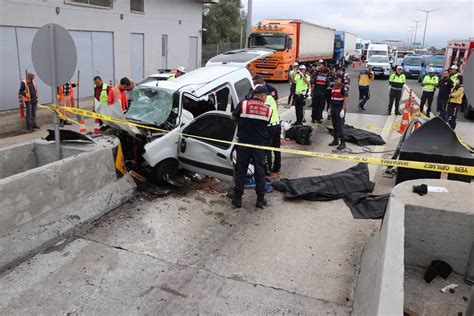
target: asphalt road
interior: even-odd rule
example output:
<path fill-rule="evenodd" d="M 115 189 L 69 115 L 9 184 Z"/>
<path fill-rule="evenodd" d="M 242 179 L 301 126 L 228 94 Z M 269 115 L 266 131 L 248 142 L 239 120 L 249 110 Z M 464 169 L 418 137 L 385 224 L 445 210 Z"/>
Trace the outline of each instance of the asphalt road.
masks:
<path fill-rule="evenodd" d="M 366 111 L 362 112 L 357 108 L 358 100 L 358 75 L 362 68 L 346 68 L 351 78 L 351 82 L 349 100 L 349 106 L 348 113 L 359 113 L 379 115 L 387 115 L 389 91 L 388 79 L 376 78 L 370 86 L 371 97 L 365 106 Z M 272 82 L 268 82 L 278 89 L 280 99 L 287 97 L 289 94 L 289 83 Z M 421 84 L 415 79 L 407 79 L 407 86 L 412 89 L 415 94 L 418 98 L 421 98 L 422 90 Z M 463 117 L 463 113 L 458 114 L 458 121 L 469 121 Z M 436 110 L 436 99 L 437 95 L 436 94 L 432 106 L 432 110 Z M 404 102 L 399 102 L 402 109 Z M 285 105 L 286 99 L 284 99 L 282 104 Z"/>

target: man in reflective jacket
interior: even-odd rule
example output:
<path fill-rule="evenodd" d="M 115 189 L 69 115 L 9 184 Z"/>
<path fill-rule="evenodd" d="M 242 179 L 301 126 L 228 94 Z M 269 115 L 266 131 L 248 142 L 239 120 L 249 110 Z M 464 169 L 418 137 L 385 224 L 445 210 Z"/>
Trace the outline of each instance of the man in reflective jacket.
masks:
<path fill-rule="evenodd" d="M 269 93 L 265 86 L 261 85 L 256 85 L 252 99 L 241 101 L 231 115 L 231 120 L 238 120 L 238 129 L 237 136 L 239 142 L 247 144 L 260 145 L 267 145 L 269 138 L 267 129 L 272 113 L 272 109 L 265 102 Z M 234 187 L 234 195 L 232 203 L 236 208 L 242 208 L 242 199 L 247 172 L 251 160 L 254 166 L 254 174 L 256 185 L 257 200 L 256 205 L 257 208 L 263 208 L 267 203 L 264 197 L 265 193 L 265 150 L 261 149 L 245 147 L 236 145 L 236 151 L 237 157 L 235 166 L 234 177 L 235 182 Z"/>
<path fill-rule="evenodd" d="M 431 108 L 436 88 L 437 87 L 439 82 L 439 78 L 434 74 L 434 69 L 429 67 L 428 71 L 428 75 L 424 77 L 422 82 L 423 90 L 420 103 L 420 111 L 423 112 L 424 106 L 427 101 L 427 105 L 426 114 L 429 118 L 431 112 Z"/>
<path fill-rule="evenodd" d="M 406 77 L 402 72 L 402 67 L 397 65 L 396 72 L 390 75 L 389 79 L 390 91 L 389 98 L 388 111 L 387 115 L 391 115 L 393 105 L 395 104 L 395 115 L 400 115 L 399 106 L 403 91 L 403 88 L 406 81 Z"/>

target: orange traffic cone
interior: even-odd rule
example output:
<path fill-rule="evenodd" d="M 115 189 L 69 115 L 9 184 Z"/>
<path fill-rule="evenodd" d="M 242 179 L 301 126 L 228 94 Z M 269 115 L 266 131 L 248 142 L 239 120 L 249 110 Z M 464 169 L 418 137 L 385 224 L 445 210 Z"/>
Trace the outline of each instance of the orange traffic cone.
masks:
<path fill-rule="evenodd" d="M 87 133 L 87 129 L 85 125 L 85 121 L 83 117 L 80 121 L 80 128 L 79 132 L 82 134 L 86 134 Z"/>
<path fill-rule="evenodd" d="M 407 128 L 409 124 L 410 117 L 407 108 L 405 108 L 402 115 L 402 118 L 399 131 L 400 134 L 403 134 Z"/>
<path fill-rule="evenodd" d="M 101 121 L 97 118 L 95 118 L 94 127 L 93 135 L 100 135 L 100 126 L 99 121 Z"/>

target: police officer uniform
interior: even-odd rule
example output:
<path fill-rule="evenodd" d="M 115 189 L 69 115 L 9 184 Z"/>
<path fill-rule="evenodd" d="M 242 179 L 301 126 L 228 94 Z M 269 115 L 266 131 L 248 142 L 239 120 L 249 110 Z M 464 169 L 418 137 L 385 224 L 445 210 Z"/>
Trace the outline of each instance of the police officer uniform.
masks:
<path fill-rule="evenodd" d="M 263 85 L 257 85 L 254 91 L 254 97 L 248 100 L 245 100 L 238 104 L 236 108 L 232 113 L 231 118 L 238 121 L 238 131 L 237 133 L 238 141 L 242 143 L 258 145 L 267 145 L 269 140 L 268 132 L 267 128 L 272 114 L 272 109 L 265 102 L 268 91 Z M 262 208 L 266 205 L 265 194 L 265 150 L 240 146 L 236 145 L 236 151 L 237 157 L 234 175 L 235 184 L 234 189 L 234 195 L 232 204 L 239 209 L 242 205 L 242 197 L 249 164 L 252 160 L 254 166 L 257 198 L 257 207 Z M 261 99 L 256 97 L 262 96 L 266 96 Z"/>
<path fill-rule="evenodd" d="M 323 111 L 325 106 L 326 98 L 326 92 L 329 86 L 329 81 L 327 75 L 327 71 L 325 72 L 319 71 L 314 78 L 312 96 L 312 123 L 316 122 L 321 123 Z"/>
<path fill-rule="evenodd" d="M 293 65 L 293 68 L 289 70 L 290 86 L 290 92 L 288 98 L 288 105 L 295 105 L 295 91 L 296 85 L 294 81 L 294 77 L 296 74 L 298 70 L 297 68 L 299 65 L 296 61 Z"/>
<path fill-rule="evenodd" d="M 423 90 L 420 103 L 420 111 L 423 112 L 424 106 L 427 101 L 427 107 L 426 114 L 429 118 L 430 115 L 432 103 L 433 101 L 436 88 L 437 87 L 439 82 L 439 78 L 435 75 L 434 76 L 434 71 L 431 67 L 429 70 L 429 74 L 424 77 L 422 82 L 423 86 Z"/>
<path fill-rule="evenodd" d="M 305 73 L 300 72 L 307 69 L 304 65 L 300 65 L 298 73 L 294 77 L 294 81 L 296 85 L 295 88 L 296 103 L 295 104 L 296 120 L 295 125 L 302 125 L 304 118 L 304 105 L 305 101 L 306 93 L 308 89 L 308 84 L 310 81 L 310 76 Z"/>
<path fill-rule="evenodd" d="M 395 102 L 395 115 L 400 115 L 399 108 L 399 104 L 402 96 L 403 88 L 404 85 L 406 81 L 406 76 L 402 73 L 394 72 L 396 73 L 391 74 L 389 78 L 390 91 L 389 96 L 388 112 L 387 115 L 390 115 L 394 104 Z M 402 69 L 397 67 L 397 71 L 399 71 Z"/>
<path fill-rule="evenodd" d="M 327 110 L 329 111 L 331 103 L 331 98 L 332 88 L 334 84 L 334 80 L 335 78 L 333 73 L 332 73 L 330 69 L 327 75 L 328 83 L 328 85 L 326 91 L 326 98 Z M 328 114 L 328 119 L 329 121 L 330 117 Z"/>
<path fill-rule="evenodd" d="M 331 91 L 331 117 L 334 130 L 334 140 L 328 146 L 333 146 L 340 145 L 336 148 L 340 150 L 346 148 L 343 130 L 343 121 L 345 110 L 345 101 L 348 96 L 348 90 L 346 85 L 342 82 L 344 76 L 339 76 L 336 78 L 342 81 L 340 83 L 335 83 Z"/>
<path fill-rule="evenodd" d="M 276 148 L 280 148 L 281 144 L 281 127 L 277 104 L 273 96 L 272 95 L 268 95 L 265 103 L 272 108 L 272 115 L 268 127 L 269 141 L 268 146 Z M 275 158 L 272 163 L 272 151 L 268 150 L 266 154 L 267 158 L 267 168 L 269 172 L 280 172 L 281 166 L 281 153 L 278 151 L 273 151 Z"/>

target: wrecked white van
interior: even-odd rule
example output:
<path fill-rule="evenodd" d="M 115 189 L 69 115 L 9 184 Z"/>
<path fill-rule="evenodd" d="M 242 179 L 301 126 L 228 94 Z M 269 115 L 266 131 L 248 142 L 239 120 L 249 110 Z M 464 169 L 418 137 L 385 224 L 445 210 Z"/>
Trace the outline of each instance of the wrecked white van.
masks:
<path fill-rule="evenodd" d="M 187 136 L 192 135 L 228 141 L 233 141 L 236 135 L 236 122 L 229 119 L 229 114 L 240 101 L 244 100 L 253 86 L 252 77 L 246 67 L 252 61 L 272 54 L 273 50 L 237 50 L 218 55 L 209 61 L 206 66 L 189 72 L 173 81 L 162 81 L 146 83 L 135 87 L 130 96 L 130 106 L 124 117 L 129 121 L 166 130 L 167 132 L 159 132 L 147 129 L 119 126 L 137 141 L 134 146 L 138 146 L 145 165 L 150 173 L 150 179 L 154 182 L 166 181 L 174 176 L 179 167 L 188 170 L 227 180 L 232 180 L 233 170 L 232 154 L 234 146 Z M 97 110 L 102 113 L 109 114 L 103 104 Z"/>

